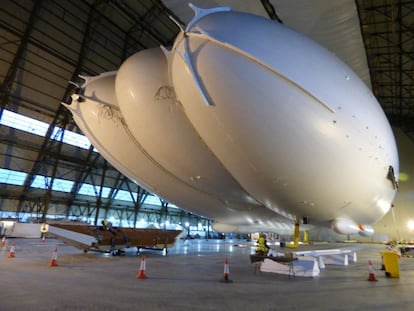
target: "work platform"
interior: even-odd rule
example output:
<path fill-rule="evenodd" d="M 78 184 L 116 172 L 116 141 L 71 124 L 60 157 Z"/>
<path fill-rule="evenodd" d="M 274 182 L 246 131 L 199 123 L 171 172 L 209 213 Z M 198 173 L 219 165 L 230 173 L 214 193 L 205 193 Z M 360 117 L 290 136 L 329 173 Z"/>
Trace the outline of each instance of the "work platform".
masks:
<path fill-rule="evenodd" d="M 285 274 L 291 276 L 314 277 L 319 276 L 321 269 L 325 269 L 327 265 L 340 265 L 347 266 L 351 262 L 357 262 L 357 253 L 355 248 L 344 247 L 340 248 L 319 249 L 296 251 L 283 252 L 271 248 L 267 254 L 256 253 L 251 255 L 250 258 L 251 262 L 255 265 L 255 270 L 259 270 L 262 272 L 267 272 L 281 274 Z"/>
<path fill-rule="evenodd" d="M 141 259 L 132 248 L 122 257 L 98 253 L 85 253 L 56 239 L 18 239 L 7 239 L 5 247 L 0 249 L 0 271 L 1 277 L 0 310 L 29 310 L 34 308 L 40 311 L 63 310 L 89 311 L 100 310 L 305 310 L 412 310 L 412 294 L 414 290 L 414 258 L 400 258 L 400 279 L 387 278 L 382 270 L 380 252 L 384 250 L 384 245 L 351 245 L 357 249 L 358 261 L 347 266 L 331 265 L 321 271 L 319 277 L 307 278 L 267 273 L 255 273 L 249 258 L 254 250 L 254 243 L 238 240 L 179 240 L 170 250 L 168 256 L 163 256 L 158 252 L 144 250 L 147 279 L 137 279 Z M 378 282 L 369 282 L 368 259 L 372 261 Z M 222 282 L 224 262 L 228 258 L 230 283 Z M 58 250 L 57 267 L 49 267 L 52 253 L 56 246 Z M 15 242 L 15 258 L 6 258 L 12 242 Z M 341 248 L 344 244 L 328 244 L 327 248 Z"/>

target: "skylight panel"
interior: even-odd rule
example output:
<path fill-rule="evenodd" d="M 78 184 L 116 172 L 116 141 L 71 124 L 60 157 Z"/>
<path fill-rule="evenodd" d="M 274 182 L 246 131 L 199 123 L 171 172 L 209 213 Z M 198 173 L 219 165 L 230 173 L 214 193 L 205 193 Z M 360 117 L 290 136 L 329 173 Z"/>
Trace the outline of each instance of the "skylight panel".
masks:
<path fill-rule="evenodd" d="M 55 179 L 53 183 L 52 190 L 56 191 L 67 192 L 71 192 L 74 182 L 69 180 L 61 179 Z"/>
<path fill-rule="evenodd" d="M 94 196 L 94 197 L 98 196 L 99 192 L 99 187 L 89 184 L 82 184 L 81 188 L 79 190 L 78 194 L 85 195 Z M 105 187 L 103 187 L 102 192 L 102 197 L 106 198 L 108 197 L 111 190 L 111 188 Z"/>
<path fill-rule="evenodd" d="M 148 195 L 145 201 L 144 200 L 144 204 L 159 206 L 162 206 L 161 200 L 158 196 L 154 195 Z M 180 208 L 171 203 L 168 203 L 168 208 L 173 208 L 178 209 Z"/>
<path fill-rule="evenodd" d="M 129 191 L 121 190 L 119 190 L 116 195 L 115 198 L 117 200 L 121 200 L 128 201 L 132 202 L 133 200 L 131 196 L 131 194 L 132 194 L 136 203 L 137 199 L 137 193 L 131 193 Z"/>
<path fill-rule="evenodd" d="M 0 124 L 8 126 L 17 129 L 34 134 L 41 136 L 45 136 L 50 124 L 40 121 L 36 120 L 32 118 L 21 115 L 7 110 L 3 110 L 3 113 L 0 122 Z"/>
<path fill-rule="evenodd" d="M 50 178 L 46 176 L 36 175 L 31 185 L 32 188 L 47 189 L 50 182 L 51 178 Z"/>
<path fill-rule="evenodd" d="M 71 145 L 85 149 L 89 149 L 91 145 L 91 144 L 87 137 L 83 135 L 66 130 L 64 132 L 63 138 L 63 142 Z M 58 131 L 62 129 L 59 128 L 55 128 L 53 132 L 53 137 L 58 140 L 59 140 L 61 136 L 63 133 L 63 131 L 61 131 L 58 136 Z"/>
<path fill-rule="evenodd" d="M 10 184 L 12 185 L 23 186 L 26 178 L 27 177 L 27 173 L 21 172 L 5 169 L 0 168 L 0 183 Z"/>
<path fill-rule="evenodd" d="M 159 197 L 152 195 L 148 195 L 144 202 L 144 204 L 154 205 L 158 206 L 162 206 L 161 202 Z"/>
<path fill-rule="evenodd" d="M 4 108 L 2 116 L 0 120 L 0 124 L 33 134 L 41 136 L 45 136 L 49 127 L 48 123 L 44 122 L 9 111 Z M 91 144 L 87 137 L 83 135 L 67 130 L 62 131 L 62 129 L 58 127 L 54 127 L 52 135 L 53 139 L 60 140 L 63 134 L 63 143 L 78 147 L 85 149 L 90 149 Z M 99 152 L 95 147 L 92 151 Z"/>

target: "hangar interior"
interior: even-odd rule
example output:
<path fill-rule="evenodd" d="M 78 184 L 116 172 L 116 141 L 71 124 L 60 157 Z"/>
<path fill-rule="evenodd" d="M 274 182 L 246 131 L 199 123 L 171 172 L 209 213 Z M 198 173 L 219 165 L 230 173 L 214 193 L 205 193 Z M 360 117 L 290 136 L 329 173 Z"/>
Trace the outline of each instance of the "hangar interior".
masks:
<path fill-rule="evenodd" d="M 71 114 L 61 103 L 70 103 L 80 76 L 94 76 L 107 71 L 117 70 L 124 60 L 138 51 L 159 46 L 171 46 L 179 31 L 175 21 L 185 25 L 193 15 L 187 1 L 162 0 L 72 0 L 68 1 L 48 0 L 2 0 L 0 4 L 0 77 L 0 217 L 14 217 L 27 221 L 34 218 L 42 220 L 48 218 L 80 220 L 96 224 L 102 219 L 111 219 L 116 225 L 135 226 L 152 224 L 162 227 L 179 225 L 196 230 L 209 230 L 210 220 L 190 213 L 154 195 L 119 172 L 99 154 L 84 136 L 73 120 Z M 248 1 L 223 0 L 219 1 L 191 1 L 201 7 L 230 6 L 239 11 L 245 11 L 264 16 L 303 32 L 335 53 L 351 66 L 372 89 L 395 131 L 400 155 L 400 187 L 393 209 L 376 225 L 376 231 L 391 238 L 413 239 L 414 217 L 411 211 L 413 192 L 411 155 L 413 151 L 414 125 L 413 81 L 414 77 L 414 1 L 358 0 L 341 1 L 342 6 L 333 12 L 323 0 L 303 1 L 274 0 Z M 358 20 L 349 19 L 349 10 L 356 10 Z"/>

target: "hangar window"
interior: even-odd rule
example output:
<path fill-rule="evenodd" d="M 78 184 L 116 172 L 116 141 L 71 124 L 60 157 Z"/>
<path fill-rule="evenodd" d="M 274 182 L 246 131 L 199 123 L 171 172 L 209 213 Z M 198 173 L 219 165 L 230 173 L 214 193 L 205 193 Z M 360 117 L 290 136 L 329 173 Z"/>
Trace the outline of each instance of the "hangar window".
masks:
<path fill-rule="evenodd" d="M 20 130 L 41 136 L 45 136 L 49 126 L 47 123 L 36 120 L 32 118 L 21 115 L 4 109 L 0 123 L 0 124 L 4 125 Z"/>
<path fill-rule="evenodd" d="M 52 137 L 57 140 L 60 140 L 62 134 L 64 133 L 63 140 L 62 140 L 64 143 L 79 147 L 85 149 L 89 149 L 91 145 L 91 144 L 87 137 L 83 135 L 66 130 L 67 131 L 60 131 L 59 133 L 60 128 L 54 128 L 53 134 Z M 98 151 L 95 148 L 94 151 Z"/>
<path fill-rule="evenodd" d="M 44 122 L 9 111 L 4 108 L 0 123 L 0 124 L 14 128 L 20 130 L 33 134 L 41 136 L 45 136 L 49 127 L 48 123 Z M 87 137 L 85 136 L 71 131 L 65 130 L 62 142 L 68 144 L 85 149 L 90 149 L 91 144 Z M 63 133 L 58 127 L 55 127 L 53 131 L 52 137 L 56 140 L 60 140 Z M 95 148 L 94 149 L 95 152 L 99 152 Z"/>
<path fill-rule="evenodd" d="M 10 184 L 15 185 L 21 186 L 24 185 L 25 180 L 27 176 L 27 173 L 19 172 L 6 169 L 1 169 L 0 167 L 0 183 Z"/>
<path fill-rule="evenodd" d="M 159 197 L 152 195 L 148 195 L 144 202 L 144 204 L 155 205 L 157 206 L 161 206 L 161 201 Z"/>
<path fill-rule="evenodd" d="M 68 192 L 70 192 L 72 189 L 74 182 L 69 180 L 59 179 L 55 179 L 53 185 L 52 189 L 55 191 Z"/>
<path fill-rule="evenodd" d="M 70 192 L 74 183 L 73 181 L 55 178 L 53 182 L 52 189 L 53 190 L 55 191 Z M 51 178 L 46 176 L 36 175 L 32 183 L 31 187 L 35 188 L 46 189 L 48 188 L 51 181 Z"/>
<path fill-rule="evenodd" d="M 99 195 L 99 187 L 95 186 L 91 184 L 82 184 L 81 188 L 79 190 L 78 194 L 82 195 L 97 196 Z M 111 189 L 107 187 L 103 187 L 102 192 L 102 197 L 106 198 L 108 197 L 111 190 Z"/>
<path fill-rule="evenodd" d="M 145 201 L 144 200 L 144 204 L 160 206 L 162 206 L 161 201 L 162 199 L 155 195 L 148 195 Z M 169 203 L 168 206 L 168 208 L 174 208 L 178 209 L 179 208 L 175 205 L 171 203 Z"/>
<path fill-rule="evenodd" d="M 116 195 L 115 198 L 117 200 L 129 201 L 133 202 L 132 201 L 136 202 L 137 200 L 137 193 L 135 193 L 123 190 L 119 190 Z M 134 198 L 133 200 L 131 196 L 131 194 Z"/>

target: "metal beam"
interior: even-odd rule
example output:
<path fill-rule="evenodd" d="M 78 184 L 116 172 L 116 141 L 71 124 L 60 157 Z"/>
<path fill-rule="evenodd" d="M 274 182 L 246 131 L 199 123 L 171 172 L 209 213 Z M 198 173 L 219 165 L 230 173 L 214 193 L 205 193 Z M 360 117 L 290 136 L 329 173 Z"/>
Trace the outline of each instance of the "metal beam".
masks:
<path fill-rule="evenodd" d="M 26 26 L 25 32 L 21 39 L 19 47 L 17 51 L 14 56 L 13 60 L 10 66 L 3 82 L 0 87 L 0 119 L 1 119 L 3 111 L 7 104 L 7 97 L 11 90 L 16 77 L 17 72 L 19 67 L 19 64 L 23 58 L 24 52 L 26 51 L 27 45 L 29 41 L 30 36 L 33 30 L 33 26 L 35 22 L 38 17 L 38 13 L 41 7 L 42 0 L 35 0 L 33 8 L 29 20 Z"/>

